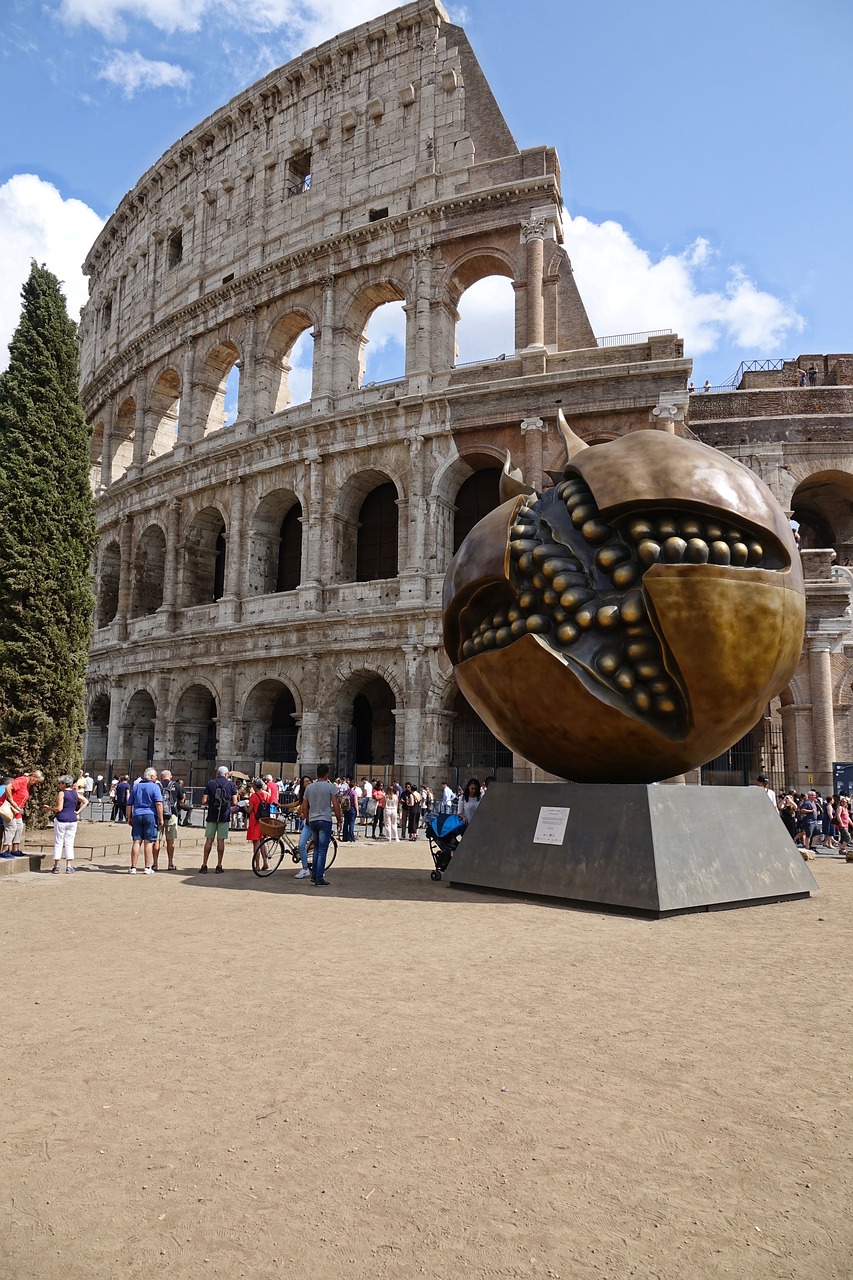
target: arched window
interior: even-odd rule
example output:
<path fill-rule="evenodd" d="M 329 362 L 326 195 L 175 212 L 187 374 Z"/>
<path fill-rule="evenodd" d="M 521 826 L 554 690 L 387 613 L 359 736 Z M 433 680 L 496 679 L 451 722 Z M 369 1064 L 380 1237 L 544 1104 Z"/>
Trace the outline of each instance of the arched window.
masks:
<path fill-rule="evenodd" d="M 154 613 L 162 605 L 164 581 L 166 546 L 163 530 L 158 526 L 152 525 L 142 534 L 137 546 L 133 574 L 133 585 L 130 616 L 134 618 Z"/>
<path fill-rule="evenodd" d="M 237 419 L 239 406 L 240 371 L 238 363 L 234 362 L 225 380 L 224 395 L 224 413 L 223 426 L 230 426 Z"/>
<path fill-rule="evenodd" d="M 132 397 L 122 402 L 114 423 L 111 439 L 112 457 L 110 471 L 110 481 L 117 481 L 126 473 L 133 460 L 136 412 L 136 402 Z"/>
<path fill-rule="evenodd" d="M 479 521 L 500 504 L 499 489 L 501 469 L 496 467 L 489 467 L 476 471 L 462 484 L 457 494 L 454 527 L 453 554 L 456 553 L 467 535 Z"/>
<path fill-rule="evenodd" d="M 281 523 L 276 582 L 276 591 L 281 592 L 292 590 L 299 586 L 301 578 L 302 532 L 301 507 L 297 504 L 290 508 Z"/>
<path fill-rule="evenodd" d="M 167 369 L 160 374 L 152 388 L 149 400 L 149 411 L 152 422 L 148 429 L 149 435 L 147 457 L 152 460 L 165 454 L 173 449 L 177 439 L 180 404 L 180 377 L 174 369 Z"/>
<path fill-rule="evenodd" d="M 209 353 L 199 369 L 194 394 L 199 419 L 204 425 L 204 434 L 209 434 L 233 422 L 237 415 L 239 384 L 239 369 L 235 366 L 240 354 L 237 348 L 230 340 L 220 343 Z"/>
<path fill-rule="evenodd" d="M 405 377 L 406 317 L 402 300 L 385 303 L 375 308 L 370 317 L 362 338 L 360 367 L 361 373 L 359 385 L 367 386 L 374 382 L 383 382 Z"/>
<path fill-rule="evenodd" d="M 213 600 L 218 601 L 224 593 L 225 583 L 226 542 L 224 525 L 216 537 L 213 582 Z"/>
<path fill-rule="evenodd" d="M 117 542 L 112 541 L 105 547 L 100 559 L 97 622 L 97 627 L 101 628 L 110 624 L 116 617 L 118 610 L 121 564 L 120 548 Z"/>
<path fill-rule="evenodd" d="M 356 559 L 356 581 L 393 578 L 397 576 L 398 546 L 398 511 L 396 503 L 397 493 L 396 486 L 390 482 L 378 486 L 367 495 L 360 509 Z"/>
<path fill-rule="evenodd" d="M 300 312 L 283 315 L 273 326 L 267 340 L 266 348 L 258 359 L 256 369 L 257 384 L 256 388 L 257 408 L 259 417 L 280 413 L 290 407 L 311 399 L 314 350 L 312 322 L 309 316 Z"/>
<path fill-rule="evenodd" d="M 184 605 L 188 607 L 208 603 L 220 599 L 224 592 L 226 551 L 225 521 L 217 508 L 209 507 L 197 514 L 188 528 L 185 545 L 184 582 Z"/>
<path fill-rule="evenodd" d="M 504 276 L 491 275 L 477 281 L 465 290 L 458 304 L 458 319 L 456 333 L 457 364 L 462 364 L 499 359 L 515 353 L 515 294 L 512 281 Z"/>

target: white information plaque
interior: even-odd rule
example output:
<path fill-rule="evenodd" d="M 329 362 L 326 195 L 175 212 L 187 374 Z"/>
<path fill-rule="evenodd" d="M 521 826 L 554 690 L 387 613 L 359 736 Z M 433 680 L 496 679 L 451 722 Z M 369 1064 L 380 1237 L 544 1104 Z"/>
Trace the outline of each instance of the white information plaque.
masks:
<path fill-rule="evenodd" d="M 570 812 L 570 808 L 556 807 L 541 807 L 533 839 L 533 843 L 539 843 L 562 846 Z"/>

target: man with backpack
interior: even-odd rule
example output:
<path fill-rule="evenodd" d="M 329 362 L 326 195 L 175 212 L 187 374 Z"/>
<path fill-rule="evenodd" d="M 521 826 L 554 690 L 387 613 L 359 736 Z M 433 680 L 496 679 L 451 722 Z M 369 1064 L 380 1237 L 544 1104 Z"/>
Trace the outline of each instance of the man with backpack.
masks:
<path fill-rule="evenodd" d="M 155 873 L 158 869 L 158 862 L 161 840 L 165 838 L 168 861 L 168 870 L 173 872 L 177 869 L 174 863 L 174 850 L 178 821 L 178 816 L 184 796 L 183 789 L 172 778 L 171 770 L 165 769 L 160 772 L 160 783 L 163 805 L 163 820 L 153 847 L 153 866 Z"/>
<path fill-rule="evenodd" d="M 200 871 L 201 875 L 208 873 L 208 862 L 215 838 L 217 847 L 217 858 L 216 873 L 222 873 L 225 842 L 228 837 L 231 811 L 236 805 L 238 792 L 237 786 L 228 776 L 228 767 L 223 765 L 218 768 L 216 777 L 208 781 L 201 803 L 206 807 L 205 841 L 203 849 L 203 861 Z"/>

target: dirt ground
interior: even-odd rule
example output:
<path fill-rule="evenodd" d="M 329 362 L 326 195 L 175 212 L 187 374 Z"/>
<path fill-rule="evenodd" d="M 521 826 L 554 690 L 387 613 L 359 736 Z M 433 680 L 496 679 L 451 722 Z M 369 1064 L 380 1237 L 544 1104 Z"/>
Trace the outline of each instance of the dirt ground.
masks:
<path fill-rule="evenodd" d="M 115 859 L 83 864 L 76 877 L 25 874 L 0 879 L 3 992 L 0 1181 L 0 1276 L 5 1280 L 135 1280 L 140 1277 L 355 1278 L 599 1277 L 848 1279 L 853 1273 L 853 1149 L 850 958 L 853 866 L 830 858 L 812 863 L 822 891 L 808 901 L 651 921 L 465 892 L 430 882 L 426 844 L 343 846 L 325 891 L 293 879 L 290 866 L 264 882 L 249 872 L 245 842 L 230 842 L 226 875 L 199 877 L 192 843 L 181 848 L 179 874 L 129 877 Z"/>

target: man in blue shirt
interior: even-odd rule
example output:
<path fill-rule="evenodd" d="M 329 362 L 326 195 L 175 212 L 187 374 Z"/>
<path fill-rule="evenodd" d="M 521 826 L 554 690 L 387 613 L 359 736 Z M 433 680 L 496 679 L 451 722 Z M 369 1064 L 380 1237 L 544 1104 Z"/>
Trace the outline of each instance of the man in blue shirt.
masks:
<path fill-rule="evenodd" d="M 133 785 L 127 809 L 127 818 L 131 826 L 132 841 L 130 874 L 136 874 L 138 857 L 141 845 L 144 849 L 144 874 L 148 875 L 153 874 L 153 847 L 163 820 L 163 808 L 162 793 L 158 783 L 156 769 L 149 768 L 144 771 L 143 779 Z"/>

